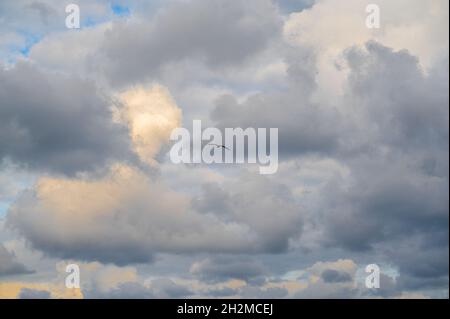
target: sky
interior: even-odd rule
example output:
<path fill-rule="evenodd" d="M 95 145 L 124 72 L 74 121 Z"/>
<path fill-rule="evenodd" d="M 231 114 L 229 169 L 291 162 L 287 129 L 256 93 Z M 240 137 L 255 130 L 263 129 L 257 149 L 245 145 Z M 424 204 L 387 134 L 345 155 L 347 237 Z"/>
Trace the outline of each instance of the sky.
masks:
<path fill-rule="evenodd" d="M 449 298 L 449 81 L 448 0 L 243 0 L 93 1 L 19 0 L 0 2 L 0 298 Z M 191 128 L 194 120 L 201 120 L 204 127 L 229 128 L 278 128 L 279 162 L 277 173 L 262 176 L 255 164 L 175 164 L 169 156 L 171 131 L 180 127 Z M 72 2 L 80 7 L 80 29 L 67 29 L 65 7 Z M 379 289 L 365 287 L 366 265 L 377 264 L 381 272 Z M 80 288 L 66 288 L 66 265 L 79 264 L 81 279 Z M 380 9 L 380 28 L 368 28 L 366 6 L 374 2 Z"/>

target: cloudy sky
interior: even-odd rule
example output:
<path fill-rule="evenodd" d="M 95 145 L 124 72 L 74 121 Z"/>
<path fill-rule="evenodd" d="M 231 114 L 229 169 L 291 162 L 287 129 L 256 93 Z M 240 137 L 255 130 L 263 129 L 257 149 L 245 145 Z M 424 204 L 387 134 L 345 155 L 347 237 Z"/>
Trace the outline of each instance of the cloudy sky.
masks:
<path fill-rule="evenodd" d="M 0 298 L 391 298 L 449 298 L 449 83 L 448 0 L 169 0 L 163 1 L 79 0 L 81 29 L 66 28 L 66 1 L 46 0 L 0 1 Z M 260 175 L 256 165 L 173 164 L 169 157 L 171 131 L 178 127 L 191 127 L 194 119 L 210 127 L 279 128 L 279 169 L 274 175 Z M 375 263 L 381 268 L 381 289 L 365 288 L 365 266 Z M 66 265 L 75 263 L 81 267 L 81 289 L 65 288 Z M 380 7 L 380 29 L 366 27 L 366 5 L 374 2 Z"/>

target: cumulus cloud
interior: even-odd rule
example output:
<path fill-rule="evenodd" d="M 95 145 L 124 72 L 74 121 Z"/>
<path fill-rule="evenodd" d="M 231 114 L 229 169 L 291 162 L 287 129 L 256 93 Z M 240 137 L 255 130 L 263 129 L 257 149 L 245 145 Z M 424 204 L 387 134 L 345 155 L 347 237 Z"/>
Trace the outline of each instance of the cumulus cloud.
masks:
<path fill-rule="evenodd" d="M 347 178 L 332 180 L 322 193 L 322 199 L 329 202 L 326 225 L 335 242 L 349 248 L 361 250 L 372 248 L 374 243 L 414 234 L 428 234 L 428 240 L 440 242 L 439 238 L 448 234 L 448 193 L 448 112 L 448 91 L 442 87 L 442 83 L 448 83 L 448 78 L 436 70 L 425 76 L 418 67 L 417 60 L 405 51 L 397 52 L 375 43 L 369 43 L 363 52 L 355 48 L 348 52 L 351 70 L 349 79 L 353 96 L 352 102 L 355 106 L 358 121 L 365 123 L 363 131 L 355 135 L 358 139 L 350 137 L 347 145 L 343 144 L 344 159 L 351 171 Z M 355 148 L 350 150 L 350 144 Z"/>
<path fill-rule="evenodd" d="M 366 28 L 357 28 L 366 34 L 366 42 L 369 37 L 397 50 L 404 49 L 410 51 L 413 55 L 417 56 L 427 69 L 444 57 L 448 52 L 448 28 L 443 27 L 449 24 L 448 15 L 448 2 L 444 1 L 438 1 L 428 4 L 416 0 L 412 2 L 403 0 L 393 2 L 391 1 L 382 1 L 377 3 L 381 10 L 381 18 L 383 21 L 381 32 L 371 31 Z M 338 8 L 337 1 L 330 1 L 329 8 L 333 7 L 339 10 L 335 13 L 339 15 L 344 12 L 344 8 Z M 346 26 L 344 26 L 341 35 L 333 40 L 337 42 L 343 40 Z M 354 2 L 349 4 L 354 12 L 361 8 Z M 351 23 L 357 21 L 351 13 L 347 20 Z M 409 32 L 405 32 L 409 26 L 414 29 L 414 35 Z M 370 1 L 364 1 L 358 5 L 366 6 Z M 349 39 L 344 39 L 343 45 L 350 43 Z M 352 44 L 358 44 L 358 40 L 354 39 Z M 367 15 L 363 15 L 364 20 Z M 320 9 L 318 5 L 316 9 Z"/>
<path fill-rule="evenodd" d="M 322 272 L 321 277 L 324 281 L 328 283 L 333 282 L 345 282 L 350 281 L 352 280 L 351 276 L 347 273 L 343 272 L 341 272 L 331 269 L 327 269 Z"/>
<path fill-rule="evenodd" d="M 44 71 L 29 63 L 22 62 L 9 69 L 0 68 L 0 79 L 2 86 L 0 93 L 0 99 L 2 103 L 0 110 L 0 159 L 7 159 L 28 168 L 54 172 L 72 174 L 78 171 L 85 171 L 100 167 L 106 163 L 112 158 L 130 159 L 126 128 L 113 122 L 109 103 L 94 83 L 80 78 Z"/>
<path fill-rule="evenodd" d="M 288 290 L 284 288 L 280 288 L 276 287 L 272 288 L 263 288 L 252 286 L 246 286 L 240 289 L 239 290 L 239 294 L 242 298 L 247 299 L 279 299 L 287 296 L 288 292 Z"/>
<path fill-rule="evenodd" d="M 184 253 L 189 252 L 242 252 L 279 251 L 287 248 L 289 238 L 299 233 L 301 216 L 289 196 L 288 190 L 275 185 L 267 187 L 263 178 L 259 176 L 249 177 L 245 183 L 240 183 L 242 191 L 234 196 L 238 204 L 231 213 L 228 219 L 223 219 L 211 212 L 199 212 L 191 207 L 190 200 L 187 196 L 170 190 L 159 181 L 152 180 L 142 172 L 132 167 L 118 164 L 112 168 L 109 174 L 101 179 L 88 179 L 40 178 L 33 190 L 24 193 L 9 212 L 7 218 L 8 224 L 19 231 L 34 247 L 52 256 L 119 263 L 142 262 L 151 261 L 153 253 L 162 252 Z M 253 200 L 251 196 L 255 198 L 266 197 L 261 201 Z M 242 196 L 244 189 L 247 194 Z"/>
<path fill-rule="evenodd" d="M 380 9 L 381 29 L 370 29 L 366 27 L 365 22 L 367 15 L 365 10 L 367 5 L 374 2 L 367 0 L 353 0 L 343 3 L 337 0 L 322 0 L 316 2 L 312 7 L 297 13 L 292 13 L 284 26 L 283 34 L 286 41 L 295 46 L 314 48 L 318 55 L 317 60 L 318 70 L 317 79 L 323 89 L 320 93 L 324 99 L 343 93 L 345 88 L 346 71 L 335 66 L 340 65 L 342 52 L 349 47 L 356 45 L 362 45 L 368 41 L 375 41 L 380 42 L 396 50 L 406 49 L 419 58 L 421 65 L 428 69 L 448 56 L 448 23 L 448 1 L 435 1 L 431 3 L 425 3 L 419 0 L 410 1 L 406 0 L 388 1 L 389 0 L 376 1 Z"/>
<path fill-rule="evenodd" d="M 327 150 L 325 154 L 335 159 L 346 174 L 331 174 L 321 186 L 308 188 L 319 197 L 308 196 L 317 203 L 312 206 L 313 213 L 308 220 L 308 229 L 318 230 L 321 247 L 338 246 L 361 252 L 374 249 L 375 245 L 413 236 L 419 236 L 419 247 L 425 247 L 433 242 L 440 257 L 415 262 L 409 259 L 412 264 L 424 263 L 434 270 L 433 264 L 442 271 L 433 274 L 442 277 L 448 267 L 447 255 L 448 241 L 440 240 L 448 235 L 448 92 L 444 87 L 448 81 L 448 64 L 439 64 L 425 73 L 419 65 L 418 59 L 405 50 L 397 51 L 375 42 L 370 42 L 363 46 L 350 48 L 343 53 L 349 67 L 346 94 L 334 102 L 340 107 L 331 111 L 325 106 L 310 109 L 310 117 L 300 112 L 304 106 L 291 98 L 287 104 L 279 103 L 290 98 L 293 93 L 288 91 L 278 95 L 270 94 L 259 94 L 240 104 L 230 97 L 223 98 L 218 104 L 212 115 L 221 126 L 260 126 L 275 125 L 280 127 L 280 136 L 291 152 L 295 151 L 300 154 L 293 169 L 304 166 L 310 160 L 304 156 L 315 152 L 313 146 L 322 133 L 329 131 L 318 150 Z M 218 190 L 210 187 L 211 198 L 228 202 Z M 289 105 L 289 113 L 279 113 L 280 108 L 272 108 L 268 105 Z M 291 122 L 301 123 L 298 128 L 293 124 L 291 134 L 286 134 Z M 296 114 L 305 119 L 311 126 L 295 119 Z M 408 249 L 407 253 L 413 260 L 415 255 Z M 314 123 L 314 118 L 320 119 L 321 126 Z M 286 161 L 286 153 L 279 158 Z M 396 253 L 389 253 L 390 259 Z M 440 282 L 448 282 L 444 277 Z"/>
<path fill-rule="evenodd" d="M 347 259 L 340 259 L 342 260 L 323 262 L 318 262 L 307 268 L 302 271 L 303 276 L 307 283 L 306 287 L 295 292 L 294 296 L 297 298 L 336 298 L 341 299 L 358 298 L 359 294 L 358 286 L 355 280 L 357 265 L 353 260 Z"/>
<path fill-rule="evenodd" d="M 39 290 L 27 288 L 22 288 L 18 296 L 18 299 L 49 299 L 51 295 L 52 294 L 48 291 L 44 290 Z"/>
<path fill-rule="evenodd" d="M 82 263 L 79 268 L 83 275 L 80 284 L 84 298 L 103 299 L 134 299 L 167 298 L 182 298 L 194 294 L 188 288 L 167 278 L 159 278 L 143 281 L 138 275 L 136 268 L 132 267 L 118 267 L 114 265 L 103 265 L 97 262 L 91 263 Z"/>
<path fill-rule="evenodd" d="M 14 253 L 10 252 L 5 248 L 3 244 L 0 243 L 0 276 L 12 275 L 27 274 L 33 272 L 29 270 L 25 267 L 25 266 L 17 261 L 15 256 Z"/>
<path fill-rule="evenodd" d="M 224 221 L 234 221 L 245 224 L 248 228 L 257 234 L 260 248 L 266 252 L 278 253 L 288 250 L 290 239 L 298 238 L 301 234 L 303 223 L 303 208 L 294 198 L 289 188 L 285 185 L 254 173 L 247 172 L 241 175 L 238 179 L 225 183 L 221 186 L 213 183 L 205 184 L 201 195 L 193 199 L 193 206 L 205 216 L 215 216 Z"/>
<path fill-rule="evenodd" d="M 0 57 L 13 64 L 0 68 L 0 159 L 19 168 L 33 168 L 33 174 L 46 173 L 33 186 L 15 171 L 0 173 L 0 199 L 3 207 L 14 201 L 7 213 L 6 221 L 30 250 L 43 251 L 46 262 L 61 258 L 95 262 L 82 265 L 87 281 L 83 294 L 89 298 L 182 298 L 195 296 L 343 298 L 448 296 L 448 1 L 380 0 L 381 29 L 366 29 L 366 0 L 264 1 L 195 0 L 145 4 L 133 0 L 130 15 L 111 20 L 109 2 L 82 2 L 84 17 L 104 17 L 83 30 L 46 33 L 61 30 L 53 25 L 59 3 L 48 0 L 33 5 L 26 0 L 0 5 L 0 10 L 22 13 L 32 27 L 44 33 L 44 38 L 27 39 L 13 29 L 21 19 L 1 18 Z M 186 121 L 198 118 L 218 127 L 279 127 L 280 169 L 275 176 L 263 177 L 236 167 L 177 166 L 163 162 L 170 130 L 181 125 L 181 113 Z M 369 291 L 361 285 L 359 272 L 368 260 L 391 265 L 397 276 L 383 272 L 381 290 Z M 18 297 L 22 288 L 48 291 L 46 285 L 1 282 L 3 295 Z M 0 246 L 0 266 L 8 272 L 26 271 L 10 252 Z M 139 271 L 132 267 L 116 266 L 157 261 L 150 266 L 138 265 L 147 276 L 151 266 L 152 278 L 141 284 Z M 20 48 L 29 53 L 29 62 L 11 62 L 10 56 Z M 52 297 L 63 295 L 61 291 L 51 290 Z M 23 290 L 25 296 L 35 292 Z"/>
<path fill-rule="evenodd" d="M 150 21 L 138 20 L 116 23 L 106 32 L 104 41 L 100 49 L 103 53 L 101 63 L 102 69 L 112 83 L 118 84 L 151 78 L 165 64 L 190 58 L 197 59 L 204 62 L 213 67 L 235 67 L 245 61 L 257 52 L 265 48 L 270 39 L 281 32 L 281 20 L 275 9 L 276 7 L 269 0 L 257 1 L 230 1 L 216 0 L 210 1 L 201 0 L 197 1 L 181 2 L 167 8 Z"/>
<path fill-rule="evenodd" d="M 124 106 L 115 114 L 119 119 L 128 125 L 129 129 L 129 133 L 135 150 L 142 162 L 155 165 L 156 161 L 154 159 L 160 150 L 163 144 L 168 143 L 172 130 L 180 126 L 181 122 L 181 111 L 175 103 L 168 90 L 161 86 L 156 85 L 150 88 L 137 87 L 128 90 L 120 94 L 120 102 Z"/>
<path fill-rule="evenodd" d="M 153 291 L 155 291 L 155 295 L 159 298 L 175 298 L 179 299 L 188 297 L 194 293 L 191 290 L 183 285 L 178 284 L 171 280 L 166 278 L 156 279 L 151 281 L 150 286 Z"/>
<path fill-rule="evenodd" d="M 84 296 L 89 299 L 151 299 L 155 298 L 153 291 L 147 287 L 137 282 L 124 282 L 117 285 L 117 286 L 105 291 L 100 291 L 92 290 L 84 292 Z"/>
<path fill-rule="evenodd" d="M 264 276 L 266 271 L 262 265 L 251 259 L 240 257 L 233 257 L 220 256 L 212 258 L 208 258 L 194 263 L 190 268 L 190 272 L 194 275 L 205 281 L 215 282 L 226 281 L 233 279 L 243 280 L 249 282 L 259 282 L 264 281 Z"/>

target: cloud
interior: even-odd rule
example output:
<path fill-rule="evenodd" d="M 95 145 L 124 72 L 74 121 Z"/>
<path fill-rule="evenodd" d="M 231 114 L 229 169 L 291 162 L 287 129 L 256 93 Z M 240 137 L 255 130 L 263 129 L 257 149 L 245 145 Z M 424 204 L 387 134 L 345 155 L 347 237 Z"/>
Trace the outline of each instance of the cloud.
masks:
<path fill-rule="evenodd" d="M 303 10 L 312 7 L 316 1 L 314 0 L 275 0 L 282 12 L 289 13 L 302 11 Z"/>
<path fill-rule="evenodd" d="M 448 298 L 448 1 L 440 0 L 429 2 L 417 0 L 378 1 L 381 11 L 381 29 L 366 29 L 366 1 L 308 0 L 245 1 L 201 0 L 144 3 L 132 0 L 127 17 L 115 17 L 108 1 L 81 2 L 83 30 L 64 30 L 64 14 L 58 3 L 48 0 L 33 5 L 31 0 L 0 4 L 0 10 L 9 13 L 0 22 L 0 57 L 7 65 L 0 68 L 0 160 L 13 167 L 0 174 L 0 210 L 8 209 L 6 221 L 15 232 L 2 232 L 2 237 L 20 258 L 0 246 L 0 263 L 8 272 L 27 271 L 21 263 L 36 269 L 39 282 L 46 282 L 48 265 L 64 258 L 82 264 L 83 291 L 74 291 L 71 297 L 106 298 L 177 298 L 213 296 L 275 298 L 400 298 L 429 296 Z M 249 166 L 178 166 L 165 162 L 168 132 L 181 124 L 181 112 L 186 123 L 195 118 L 219 127 L 279 127 L 280 163 L 278 174 L 267 177 L 257 176 Z M 51 297 L 66 296 L 59 277 L 59 284 L 0 282 L 2 296 L 17 297 L 22 288 L 51 292 Z M 382 265 L 382 289 L 371 291 L 362 285 L 363 269 L 368 261 Z M 141 284 L 140 277 L 152 278 Z M 135 267 L 116 267 L 142 263 Z M 57 274 L 66 275 L 62 267 Z"/>
<path fill-rule="evenodd" d="M 136 19 L 125 22 L 114 23 L 111 29 L 106 32 L 100 50 L 103 54 L 101 61 L 102 70 L 106 72 L 108 79 L 115 84 L 134 83 L 135 81 L 149 79 L 157 73 L 160 67 L 168 63 L 192 58 L 202 61 L 213 67 L 221 67 L 234 66 L 241 64 L 257 52 L 265 48 L 270 39 L 281 32 L 281 20 L 270 1 L 230 1 L 216 0 L 212 1 L 198 0 L 199 1 L 180 2 L 161 11 L 154 19 L 149 21 Z"/>
<path fill-rule="evenodd" d="M 263 288 L 251 286 L 246 286 L 240 289 L 239 288 L 239 293 L 241 297 L 241 298 L 248 299 L 280 299 L 284 297 L 288 294 L 288 290 L 284 288 Z"/>
<path fill-rule="evenodd" d="M 156 85 L 148 89 L 141 87 L 132 88 L 120 94 L 120 102 L 124 105 L 118 112 L 117 116 L 129 127 L 130 137 L 132 141 L 134 150 L 138 155 L 142 162 L 155 165 L 156 161 L 154 159 L 163 145 L 168 143 L 172 130 L 181 126 L 181 111 L 175 103 L 168 90 L 161 86 Z"/>
<path fill-rule="evenodd" d="M 264 281 L 264 276 L 266 271 L 262 265 L 255 261 L 244 257 L 235 257 L 217 256 L 215 257 L 209 258 L 193 263 L 190 269 L 190 272 L 202 280 L 209 282 L 222 282 L 234 279 L 243 280 L 247 282 L 259 282 Z"/>
<path fill-rule="evenodd" d="M 216 298 L 221 298 L 229 296 L 233 296 L 238 294 L 238 291 L 239 290 L 226 287 L 225 288 L 213 289 L 209 289 L 208 291 L 204 292 L 209 296 Z"/>
<path fill-rule="evenodd" d="M 225 220 L 215 215 L 196 211 L 191 206 L 189 197 L 171 190 L 158 180 L 153 180 L 137 169 L 129 166 L 118 164 L 112 167 L 108 175 L 100 179 L 88 179 L 40 178 L 33 190 L 24 192 L 10 210 L 7 216 L 8 225 L 19 231 L 34 248 L 41 250 L 51 256 L 122 264 L 151 261 L 154 253 L 161 252 L 181 253 L 194 252 L 210 252 L 237 253 L 276 252 L 287 248 L 289 238 L 298 234 L 301 224 L 301 216 L 289 196 L 288 190 L 269 183 L 263 177 L 248 175 L 246 183 L 240 183 L 242 191 L 234 196 L 237 204 L 230 218 Z M 252 200 L 264 196 L 264 200 Z"/>
<path fill-rule="evenodd" d="M 304 298 L 308 299 L 312 298 L 337 299 L 360 298 L 360 291 L 356 279 L 357 264 L 352 259 L 341 259 L 336 261 L 318 262 L 300 272 L 307 284 L 306 286 L 293 293 L 293 298 Z"/>
<path fill-rule="evenodd" d="M 347 50 L 345 56 L 350 69 L 349 76 L 349 90 L 353 95 L 354 101 L 360 104 L 361 114 L 364 120 L 373 124 L 368 131 L 375 134 L 376 142 L 389 144 L 407 151 L 413 148 L 424 148 L 445 147 L 445 143 L 448 139 L 448 110 L 446 106 L 448 99 L 448 93 L 445 88 L 445 82 L 448 82 L 448 63 L 439 63 L 426 74 L 420 68 L 418 59 L 405 50 L 397 51 L 375 42 L 369 42 L 362 48 L 354 47 Z"/>
<path fill-rule="evenodd" d="M 397 245 L 396 251 L 389 249 L 387 253 L 389 257 L 399 268 L 400 275 L 397 279 L 398 286 L 407 291 L 418 291 L 422 290 L 443 288 L 448 287 L 449 279 L 449 267 L 448 232 L 444 230 L 434 233 L 430 233 L 424 236 L 418 236 L 415 238 L 406 239 Z M 412 253 L 419 250 L 420 254 Z"/>
<path fill-rule="evenodd" d="M 80 272 L 82 273 L 80 285 L 85 298 L 102 299 L 129 299 L 172 298 L 182 298 L 187 296 L 193 294 L 188 288 L 169 279 L 165 278 L 159 278 L 141 282 L 141 280 L 135 267 L 118 267 L 114 265 L 104 265 L 97 262 L 92 263 L 82 263 L 80 266 Z M 61 264 L 61 269 L 65 266 Z"/>
<path fill-rule="evenodd" d="M 10 252 L 5 248 L 3 244 L 0 243 L 0 276 L 14 275 L 27 274 L 32 273 L 32 271 L 28 270 L 25 266 L 17 261 L 15 256 L 14 253 Z"/>
<path fill-rule="evenodd" d="M 350 281 L 352 280 L 351 276 L 347 273 L 343 272 L 341 272 L 331 269 L 327 269 L 322 272 L 321 277 L 322 278 L 324 282 L 330 283 L 335 282 L 345 282 Z"/>
<path fill-rule="evenodd" d="M 350 0 L 344 4 L 337 0 L 322 0 L 317 2 L 310 8 L 290 15 L 288 20 L 284 26 L 284 38 L 294 45 L 306 45 L 316 48 L 321 54 L 321 65 L 327 63 L 331 65 L 337 54 L 349 47 L 355 45 L 361 45 L 373 39 L 397 50 L 406 49 L 419 57 L 424 66 L 429 67 L 448 54 L 448 2 L 440 0 L 429 3 L 425 3 L 419 0 L 400 0 L 394 1 L 381 0 L 376 3 L 380 9 L 381 29 L 368 29 L 365 24 L 367 14 L 365 10 L 367 5 L 373 2 L 366 0 Z M 327 72 L 321 75 L 325 76 L 333 75 Z M 332 76 L 329 80 L 333 81 L 336 77 Z"/>
<path fill-rule="evenodd" d="M 85 292 L 85 297 L 88 299 L 151 299 L 155 298 L 152 290 L 148 288 L 137 282 L 125 282 L 120 284 L 116 287 L 112 288 L 106 291 L 89 291 Z"/>
<path fill-rule="evenodd" d="M 263 252 L 278 253 L 288 250 L 290 239 L 298 238 L 301 234 L 304 214 L 303 209 L 295 199 L 287 186 L 254 173 L 246 172 L 236 179 L 222 185 L 222 186 L 211 183 L 204 185 L 202 194 L 194 199 L 193 206 L 206 216 L 214 216 L 224 221 L 234 221 L 244 224 L 257 235 L 258 244 Z"/>
<path fill-rule="evenodd" d="M 2 40 L 0 42 L 0 61 L 9 64 L 13 64 L 22 58 L 28 56 L 30 49 L 39 41 L 43 38 L 51 34 L 58 33 L 62 33 L 67 30 L 64 22 L 66 17 L 65 7 L 68 3 L 51 0 L 22 0 L 11 2 L 4 2 L 0 3 L 0 10 L 3 14 L 0 23 L 0 32 Z M 91 26 L 109 19 L 113 16 L 109 2 L 104 0 L 94 1 L 84 0 L 80 0 L 76 2 L 82 9 L 82 13 L 80 17 L 82 27 Z"/>
<path fill-rule="evenodd" d="M 134 267 L 120 267 L 113 265 L 105 265 L 98 262 L 82 263 L 77 262 L 80 268 L 80 287 L 84 298 L 91 299 L 125 299 L 148 298 L 153 298 L 153 292 L 147 287 L 139 283 L 139 277 L 137 271 Z M 60 273 L 65 274 L 65 266 L 71 262 L 61 263 L 57 267 Z"/>
<path fill-rule="evenodd" d="M 350 91 L 353 95 L 349 103 L 354 105 L 355 117 L 354 128 L 361 127 L 351 135 L 342 135 L 349 140 L 342 144 L 342 159 L 351 171 L 347 178 L 337 178 L 330 181 L 327 187 L 323 188 L 320 206 L 327 212 L 324 221 L 332 242 L 354 250 L 365 250 L 373 248 L 374 244 L 413 235 L 428 234 L 430 241 L 435 241 L 448 233 L 448 153 L 448 91 L 442 87 L 442 83 L 448 82 L 448 78 L 436 70 L 424 75 L 418 67 L 417 60 L 405 51 L 396 52 L 377 43 L 369 43 L 362 49 L 352 49 L 347 52 L 351 69 L 349 75 Z"/>
<path fill-rule="evenodd" d="M 159 298 L 177 298 L 175 299 L 187 298 L 194 293 L 188 288 L 182 285 L 178 284 L 171 280 L 166 278 L 161 278 L 159 279 L 155 279 L 150 282 L 150 287 L 155 291 L 155 295 Z"/>
<path fill-rule="evenodd" d="M 284 159 L 288 156 L 312 153 L 327 154 L 337 148 L 340 115 L 335 111 L 319 105 L 313 105 L 294 87 L 285 94 L 255 94 L 242 103 L 238 102 L 236 98 L 230 95 L 226 95 L 219 98 L 211 115 L 216 125 L 222 129 L 229 127 L 279 128 L 279 141 L 280 159 Z"/>
<path fill-rule="evenodd" d="M 44 290 L 39 290 L 26 288 L 22 288 L 20 291 L 18 298 L 19 299 L 49 299 L 51 295 L 52 294 L 48 291 Z"/>
<path fill-rule="evenodd" d="M 0 68 L 0 79 L 2 86 L 0 97 L 2 104 L 0 111 L 0 159 L 8 159 L 29 168 L 54 172 L 72 174 L 78 171 L 85 171 L 100 167 L 106 163 L 112 158 L 130 158 L 126 127 L 113 123 L 108 100 L 104 98 L 102 94 L 93 82 L 74 77 L 44 71 L 26 62 L 22 62 L 9 69 Z"/>

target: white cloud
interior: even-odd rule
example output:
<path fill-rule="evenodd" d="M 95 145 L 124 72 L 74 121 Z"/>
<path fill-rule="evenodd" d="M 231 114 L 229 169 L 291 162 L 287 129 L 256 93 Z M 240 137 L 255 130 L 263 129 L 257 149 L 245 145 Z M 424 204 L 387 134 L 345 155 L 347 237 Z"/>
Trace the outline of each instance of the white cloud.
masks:
<path fill-rule="evenodd" d="M 134 149 L 142 161 L 150 165 L 156 165 L 155 157 L 161 149 L 162 145 L 168 143 L 172 130 L 180 126 L 182 114 L 181 109 L 176 105 L 167 88 L 155 84 L 152 88 L 136 87 L 132 88 L 120 94 L 120 100 L 123 106 L 116 114 L 120 120 L 128 125 L 130 134 Z"/>

